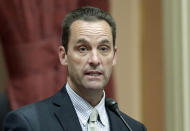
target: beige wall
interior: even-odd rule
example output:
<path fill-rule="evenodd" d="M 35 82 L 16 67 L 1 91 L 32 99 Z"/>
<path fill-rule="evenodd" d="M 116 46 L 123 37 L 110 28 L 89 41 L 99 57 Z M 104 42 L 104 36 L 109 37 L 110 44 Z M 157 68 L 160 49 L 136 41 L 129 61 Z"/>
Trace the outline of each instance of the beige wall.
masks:
<path fill-rule="evenodd" d="M 117 32 L 118 60 L 117 66 L 115 67 L 116 87 L 116 98 L 118 101 L 120 109 L 136 119 L 144 123 L 149 131 L 163 131 L 165 126 L 164 113 L 164 107 L 163 74 L 163 61 L 162 54 L 163 56 L 162 39 L 162 6 L 161 0 L 154 1 L 150 0 L 127 0 L 121 1 L 111 0 L 111 12 L 116 21 L 117 25 Z"/>
<path fill-rule="evenodd" d="M 133 0 L 129 1 L 129 0 L 120 1 L 112 0 L 111 3 L 111 12 L 116 21 L 117 27 L 117 38 L 116 42 L 118 49 L 118 58 L 117 65 L 115 69 L 116 87 L 116 97 L 119 102 L 119 105 L 120 109 L 137 119 L 141 121 L 142 121 L 142 103 L 141 82 L 140 78 L 141 74 L 140 67 L 141 67 L 140 58 L 140 30 L 141 32 L 140 25 L 139 7 L 138 0 Z"/>

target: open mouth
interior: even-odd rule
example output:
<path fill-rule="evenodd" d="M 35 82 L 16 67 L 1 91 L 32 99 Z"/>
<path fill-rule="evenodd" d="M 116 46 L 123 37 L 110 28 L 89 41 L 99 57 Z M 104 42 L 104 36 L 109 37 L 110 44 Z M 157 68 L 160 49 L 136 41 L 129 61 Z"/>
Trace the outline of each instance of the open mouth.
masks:
<path fill-rule="evenodd" d="M 85 75 L 91 76 L 95 76 L 94 77 L 102 75 L 102 72 L 98 71 L 89 70 L 91 71 L 87 71 L 86 70 Z"/>

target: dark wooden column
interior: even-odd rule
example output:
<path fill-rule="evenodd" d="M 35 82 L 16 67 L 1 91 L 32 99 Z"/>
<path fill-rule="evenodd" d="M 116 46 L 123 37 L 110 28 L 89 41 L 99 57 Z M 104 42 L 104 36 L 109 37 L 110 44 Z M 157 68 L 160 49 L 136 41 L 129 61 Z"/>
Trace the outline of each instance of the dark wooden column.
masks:
<path fill-rule="evenodd" d="M 144 100 L 143 107 L 143 116 L 145 124 L 147 127 L 149 131 L 164 131 L 165 127 L 164 110 L 164 74 L 163 69 L 164 71 L 163 64 L 163 35 L 162 28 L 163 30 L 162 19 L 162 0 L 158 0 L 154 1 L 150 0 L 143 0 L 142 3 L 142 36 L 143 43 L 142 44 L 142 72 L 143 94 Z"/>

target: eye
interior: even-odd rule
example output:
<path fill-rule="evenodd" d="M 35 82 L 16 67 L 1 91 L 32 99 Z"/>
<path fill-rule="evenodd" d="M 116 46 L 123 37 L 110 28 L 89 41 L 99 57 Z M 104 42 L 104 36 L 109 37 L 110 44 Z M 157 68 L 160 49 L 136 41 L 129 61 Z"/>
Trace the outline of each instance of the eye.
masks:
<path fill-rule="evenodd" d="M 103 51 L 107 51 L 108 50 L 107 47 L 101 47 L 102 52 Z"/>
<path fill-rule="evenodd" d="M 101 52 L 108 52 L 110 48 L 107 46 L 100 46 L 99 49 Z"/>
<path fill-rule="evenodd" d="M 79 52 L 81 52 L 82 53 L 87 51 L 88 50 L 87 47 L 84 46 L 80 46 L 79 48 Z"/>

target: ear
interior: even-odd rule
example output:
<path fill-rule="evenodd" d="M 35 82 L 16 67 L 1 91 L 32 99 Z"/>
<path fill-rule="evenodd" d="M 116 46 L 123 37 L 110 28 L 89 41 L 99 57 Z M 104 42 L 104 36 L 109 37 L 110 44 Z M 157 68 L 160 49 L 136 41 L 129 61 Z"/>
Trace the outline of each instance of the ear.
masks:
<path fill-rule="evenodd" d="M 113 63 L 112 65 L 115 66 L 117 61 L 117 47 L 115 45 L 114 50 Z"/>
<path fill-rule="evenodd" d="M 67 57 L 65 48 L 63 46 L 59 46 L 59 59 L 61 64 L 65 66 L 67 66 Z"/>

